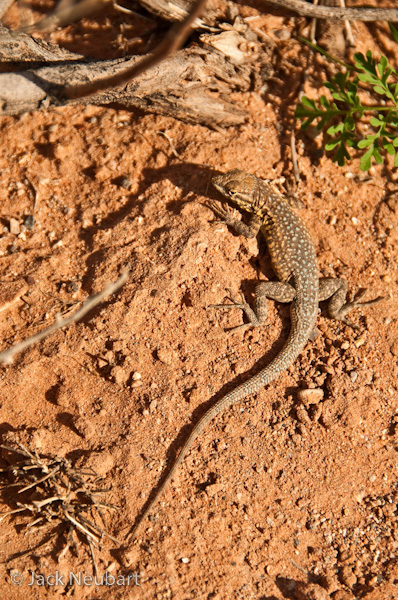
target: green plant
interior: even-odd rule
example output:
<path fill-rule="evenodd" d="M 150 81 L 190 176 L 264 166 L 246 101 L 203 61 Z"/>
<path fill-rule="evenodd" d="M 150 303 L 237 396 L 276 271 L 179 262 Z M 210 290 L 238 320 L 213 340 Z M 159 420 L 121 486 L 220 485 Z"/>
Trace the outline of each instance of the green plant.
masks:
<path fill-rule="evenodd" d="M 398 166 L 398 72 L 389 64 L 385 55 L 376 60 L 369 49 L 365 55 L 357 52 L 354 56 L 354 65 L 349 65 L 332 57 L 322 49 L 307 40 L 302 40 L 330 59 L 346 68 L 345 72 L 339 72 L 323 85 L 331 91 L 332 101 L 322 95 L 318 102 L 303 96 L 295 111 L 295 117 L 304 120 L 300 128 L 304 129 L 318 119 L 316 126 L 318 130 L 328 127 L 326 131 L 331 139 L 325 146 L 326 151 L 335 151 L 333 159 L 341 166 L 352 157 L 347 149 L 365 150 L 360 160 L 360 169 L 366 172 L 371 166 L 373 157 L 377 164 L 383 163 L 385 152 L 394 157 L 394 166 Z M 373 93 L 382 100 L 381 105 L 364 105 L 359 94 L 361 90 Z M 390 29 L 394 39 L 398 44 L 398 31 L 390 23 Z M 362 136 L 360 124 L 368 124 L 369 132 Z"/>

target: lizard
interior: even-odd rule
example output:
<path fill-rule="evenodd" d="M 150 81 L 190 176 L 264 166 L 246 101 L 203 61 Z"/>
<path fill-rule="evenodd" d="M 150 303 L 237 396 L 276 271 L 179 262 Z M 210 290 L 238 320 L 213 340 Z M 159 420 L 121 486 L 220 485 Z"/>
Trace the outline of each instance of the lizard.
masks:
<path fill-rule="evenodd" d="M 221 412 L 269 384 L 293 363 L 315 331 L 320 301 L 329 299 L 328 308 L 329 317 L 339 320 L 352 327 L 357 328 L 346 316 L 354 307 L 378 303 L 382 298 L 362 302 L 363 292 L 359 298 L 346 302 L 347 284 L 345 279 L 319 278 L 315 246 L 304 222 L 294 210 L 286 197 L 272 180 L 264 180 L 238 169 L 234 169 L 211 180 L 215 188 L 242 212 L 250 213 L 251 217 L 248 224 L 236 218 L 229 205 L 221 206 L 211 201 L 207 203 L 216 215 L 239 234 L 247 238 L 254 237 L 260 232 L 266 240 L 273 270 L 279 281 L 262 281 L 256 285 L 254 307 L 250 307 L 242 295 L 240 300 L 236 300 L 230 291 L 231 304 L 211 305 L 226 308 L 236 307 L 243 310 L 251 326 L 258 327 L 264 324 L 267 313 L 267 299 L 291 304 L 291 328 L 288 338 L 278 355 L 257 374 L 233 389 L 216 402 L 206 411 L 193 428 L 168 472 L 128 537 L 131 542 L 135 538 L 139 528 L 174 477 L 179 467 L 196 439 L 206 426 Z"/>

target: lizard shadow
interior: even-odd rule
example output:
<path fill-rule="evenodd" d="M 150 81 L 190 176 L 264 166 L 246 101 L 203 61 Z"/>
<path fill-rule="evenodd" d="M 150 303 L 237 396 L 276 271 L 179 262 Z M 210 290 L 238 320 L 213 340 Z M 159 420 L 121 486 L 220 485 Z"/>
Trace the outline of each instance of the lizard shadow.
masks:
<path fill-rule="evenodd" d="M 184 163 L 182 168 L 182 163 L 170 164 L 164 167 L 156 168 L 144 168 L 142 171 L 142 179 L 139 184 L 137 189 L 134 193 L 129 195 L 127 200 L 121 207 L 105 216 L 100 223 L 85 228 L 82 234 L 82 238 L 88 245 L 93 244 L 93 238 L 98 231 L 105 230 L 114 227 L 122 221 L 130 217 L 133 210 L 140 207 L 145 201 L 140 199 L 140 196 L 147 190 L 150 185 L 166 179 L 170 180 L 175 186 L 181 189 L 183 196 L 193 192 L 193 190 L 198 190 L 197 194 L 202 194 L 207 196 L 210 190 L 213 197 L 213 190 L 210 185 L 211 177 L 220 173 L 205 165 L 200 165 L 192 163 Z M 181 201 L 173 201 L 168 203 L 168 208 L 178 213 L 181 207 Z M 123 186 L 124 177 L 115 177 L 112 182 L 116 189 Z M 216 193 L 214 189 L 214 197 L 220 197 Z M 204 189 L 204 182 L 207 182 Z"/>
<path fill-rule="evenodd" d="M 147 168 L 142 171 L 142 178 L 136 190 L 127 196 L 127 200 L 116 210 L 108 214 L 99 222 L 85 228 L 80 232 L 80 237 L 84 242 L 89 253 L 87 264 L 87 269 L 82 282 L 82 287 L 87 291 L 91 289 L 91 282 L 95 280 L 95 273 L 97 265 L 103 261 L 106 253 L 106 248 L 101 248 L 90 254 L 90 252 L 94 247 L 94 241 L 98 232 L 114 228 L 124 220 L 133 219 L 139 215 L 145 202 L 141 197 L 150 185 L 166 179 L 170 180 L 174 185 L 182 190 L 182 199 L 170 201 L 167 205 L 167 209 L 177 215 L 180 211 L 186 195 L 192 196 L 193 190 L 198 190 L 197 194 L 213 199 L 219 197 L 211 185 L 211 178 L 219 173 L 208 166 L 191 163 L 184 163 L 178 162 L 159 168 Z M 123 186 L 124 177 L 115 177 L 112 182 L 116 189 Z M 78 210 L 76 219 L 81 221 L 82 217 Z M 154 235 L 160 235 L 160 232 L 154 232 Z"/>
<path fill-rule="evenodd" d="M 131 534 L 139 525 L 167 479 L 179 452 L 183 447 L 191 432 L 210 408 L 229 392 L 250 379 L 259 372 L 275 358 L 285 344 L 288 336 L 285 324 L 288 320 L 289 306 L 277 304 L 277 312 L 281 314 L 281 320 L 284 324 L 282 332 L 267 351 L 262 353 L 261 359 L 249 369 L 224 385 L 210 398 L 206 401 L 201 403 L 191 414 L 190 422 L 183 425 L 166 452 L 166 467 L 141 508 L 130 531 Z M 203 190 L 202 194 L 208 198 L 220 199 L 220 195 L 210 186 L 211 178 L 219 173 L 206 166 L 190 164 L 187 170 L 181 171 L 181 165 L 177 164 L 158 169 L 147 169 L 143 171 L 145 181 L 159 179 L 169 179 L 173 184 L 181 189 L 184 194 L 192 194 L 193 189 Z M 259 254 L 251 260 L 253 268 L 264 272 L 267 276 L 273 274 L 268 257 L 263 258 L 265 244 L 260 235 Z M 248 299 L 258 282 L 252 279 L 241 282 L 241 288 Z M 181 200 L 168 202 L 167 208 L 177 213 L 181 210 Z"/>
<path fill-rule="evenodd" d="M 262 356 L 250 369 L 240 374 L 224 385 L 210 398 L 207 401 L 203 402 L 192 411 L 190 422 L 185 424 L 175 436 L 166 453 L 165 459 L 166 465 L 159 479 L 152 489 L 145 503 L 138 514 L 129 532 L 126 537 L 128 537 L 139 525 L 147 510 L 157 496 L 159 491 L 168 477 L 170 471 L 179 453 L 192 431 L 209 409 L 219 401 L 223 397 L 242 383 L 243 384 L 259 372 L 273 360 L 279 353 L 287 340 L 289 327 L 284 327 L 280 335 L 272 342 L 270 347 L 265 351 L 262 351 Z M 198 482 L 196 488 L 201 489 L 206 486 L 206 482 Z M 208 477 L 211 479 L 213 473 L 209 472 Z M 286 388 L 285 394 L 289 394 L 289 388 Z M 281 322 L 286 323 L 286 319 L 284 317 Z M 286 306 L 281 308 L 286 311 Z M 264 389 L 269 388 L 266 385 Z"/>
<path fill-rule="evenodd" d="M 143 169 L 144 181 L 159 181 L 167 179 L 175 186 L 181 189 L 183 200 L 168 201 L 167 208 L 175 214 L 179 213 L 185 197 L 188 196 L 190 200 L 193 194 L 199 196 L 203 196 L 213 200 L 220 199 L 220 195 L 211 184 L 211 179 L 223 173 L 207 165 L 185 162 L 181 163 L 168 164 L 164 167 L 156 168 L 147 168 Z"/>

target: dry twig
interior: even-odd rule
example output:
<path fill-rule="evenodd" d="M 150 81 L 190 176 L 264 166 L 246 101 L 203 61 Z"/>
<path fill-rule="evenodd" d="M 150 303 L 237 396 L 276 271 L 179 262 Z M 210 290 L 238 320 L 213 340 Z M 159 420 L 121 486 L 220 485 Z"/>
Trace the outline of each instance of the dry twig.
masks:
<path fill-rule="evenodd" d="M 129 275 L 128 271 L 124 271 L 117 281 L 109 285 L 102 291 L 88 298 L 81 307 L 81 308 L 71 315 L 63 319 L 59 318 L 50 326 L 31 337 L 26 339 L 19 343 L 0 353 L 0 363 L 7 364 L 12 363 L 14 355 L 38 343 L 42 340 L 46 338 L 54 332 L 75 322 L 83 318 L 88 312 L 122 287 L 127 280 Z"/>
<path fill-rule="evenodd" d="M 280 9 L 287 9 L 300 15 L 322 19 L 352 20 L 365 21 L 369 22 L 382 20 L 393 21 L 398 21 L 398 10 L 391 8 L 369 8 L 365 7 L 345 8 L 323 6 L 319 5 L 315 6 L 305 0 L 261 0 L 261 3 L 264 7 L 270 5 Z"/>
<path fill-rule="evenodd" d="M 61 8 L 57 7 L 54 11 L 36 23 L 24 28 L 25 33 L 30 33 L 36 31 L 52 31 L 58 27 L 68 25 L 78 20 L 90 15 L 103 9 L 110 4 L 110 0 L 82 0 L 79 2 L 64 2 Z"/>
<path fill-rule="evenodd" d="M 15 481 L 3 487 L 3 491 L 18 488 L 17 494 L 21 496 L 21 501 L 15 501 L 17 508 L 1 513 L 0 521 L 10 515 L 25 512 L 34 517 L 34 521 L 26 525 L 29 530 L 37 530 L 51 523 L 54 529 L 61 523 L 67 532 L 67 539 L 64 547 L 59 556 L 64 555 L 68 548 L 76 545 L 73 540 L 73 533 L 82 535 L 89 547 L 95 573 L 97 573 L 97 566 L 93 549 L 106 537 L 120 546 L 121 542 L 107 532 L 95 522 L 98 514 L 104 523 L 101 507 L 116 509 L 115 506 L 98 501 L 98 494 L 108 492 L 110 489 L 99 489 L 95 486 L 101 478 L 91 469 L 83 470 L 74 468 L 71 462 L 65 458 L 41 456 L 37 453 L 33 454 L 20 443 L 15 447 L 0 445 L 0 449 L 24 457 L 18 461 L 4 468 L 0 468 L 0 473 L 11 473 Z M 32 499 L 25 493 L 33 488 Z"/>

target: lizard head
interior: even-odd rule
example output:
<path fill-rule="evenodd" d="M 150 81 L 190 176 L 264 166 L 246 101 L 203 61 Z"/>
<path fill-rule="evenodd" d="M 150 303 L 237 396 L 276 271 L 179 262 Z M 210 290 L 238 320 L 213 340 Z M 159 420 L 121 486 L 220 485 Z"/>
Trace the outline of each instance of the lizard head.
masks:
<path fill-rule="evenodd" d="M 239 169 L 234 169 L 222 175 L 213 178 L 212 182 L 215 188 L 240 209 L 250 213 L 254 213 L 260 216 L 264 213 L 264 198 L 260 193 L 258 178 Z"/>

